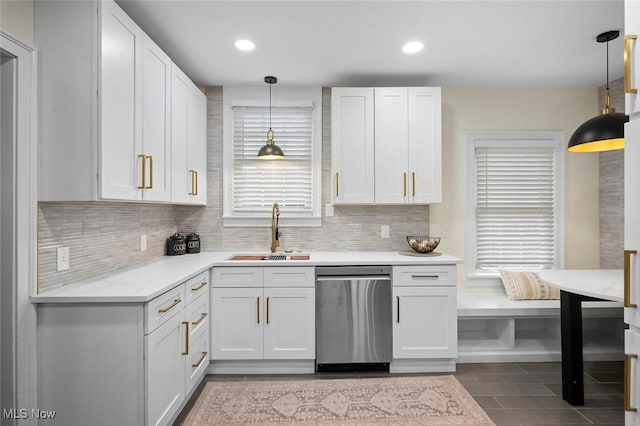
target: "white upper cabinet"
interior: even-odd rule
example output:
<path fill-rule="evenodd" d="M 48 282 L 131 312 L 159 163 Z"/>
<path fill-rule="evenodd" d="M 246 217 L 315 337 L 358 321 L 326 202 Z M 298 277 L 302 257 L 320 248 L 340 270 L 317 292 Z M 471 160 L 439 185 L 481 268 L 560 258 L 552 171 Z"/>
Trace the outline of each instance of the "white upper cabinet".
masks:
<path fill-rule="evenodd" d="M 640 85 L 640 46 L 638 38 L 640 35 L 640 0 L 625 0 L 625 24 L 624 57 L 625 71 L 624 75 L 625 97 L 625 113 L 631 116 L 640 112 L 640 97 L 637 92 Z"/>
<path fill-rule="evenodd" d="M 332 190 L 334 204 L 365 204 L 374 202 L 374 190 L 373 186 L 374 172 L 374 106 L 373 88 L 332 88 L 331 124 L 332 144 L 331 150 L 332 164 Z"/>
<path fill-rule="evenodd" d="M 399 88 L 332 88 L 332 124 L 333 198 L 335 204 L 405 204 L 409 203 L 424 204 L 441 202 L 441 88 L 425 87 Z M 374 113 L 369 116 L 362 111 Z"/>
<path fill-rule="evenodd" d="M 172 182 L 171 198 L 173 202 L 185 204 L 206 204 L 206 96 L 174 63 L 172 70 Z"/>
<path fill-rule="evenodd" d="M 52 2 L 35 2 L 35 37 L 39 58 L 39 201 L 84 201 L 101 200 L 171 202 L 172 177 L 171 164 L 171 60 L 128 16 L 113 0 L 96 1 Z M 198 136 L 206 149 L 206 128 L 199 130 Z M 197 116 L 198 125 L 207 125 Z M 207 180 L 203 170 L 202 179 Z"/>

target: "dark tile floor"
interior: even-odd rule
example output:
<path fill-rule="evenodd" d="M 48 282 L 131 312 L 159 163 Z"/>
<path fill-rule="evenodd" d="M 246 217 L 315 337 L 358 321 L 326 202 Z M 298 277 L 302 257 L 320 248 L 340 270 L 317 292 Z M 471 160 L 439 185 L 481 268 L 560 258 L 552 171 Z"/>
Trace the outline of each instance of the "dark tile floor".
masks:
<path fill-rule="evenodd" d="M 561 363 L 506 363 L 484 364 L 458 364 L 455 376 L 497 425 L 559 425 L 574 424 L 597 425 L 624 425 L 623 396 L 623 362 L 584 362 L 585 403 L 584 407 L 573 407 L 561 399 Z M 388 373 L 372 373 L 332 374 L 325 373 L 314 375 L 209 375 L 204 381 L 247 380 L 289 380 L 381 377 L 388 376 Z M 176 421 L 175 425 L 180 425 L 198 397 L 205 382 L 202 383 Z"/>

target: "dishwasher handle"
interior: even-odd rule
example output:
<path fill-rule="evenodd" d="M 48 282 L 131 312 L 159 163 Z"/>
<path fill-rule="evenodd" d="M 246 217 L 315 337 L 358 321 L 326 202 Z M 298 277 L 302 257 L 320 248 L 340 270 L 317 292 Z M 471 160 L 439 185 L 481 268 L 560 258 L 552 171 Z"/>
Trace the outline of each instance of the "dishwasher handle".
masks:
<path fill-rule="evenodd" d="M 316 282 L 327 281 L 342 281 L 363 280 L 391 281 L 391 277 L 386 275 L 381 275 L 375 276 L 372 275 L 368 276 L 320 276 L 316 277 Z"/>

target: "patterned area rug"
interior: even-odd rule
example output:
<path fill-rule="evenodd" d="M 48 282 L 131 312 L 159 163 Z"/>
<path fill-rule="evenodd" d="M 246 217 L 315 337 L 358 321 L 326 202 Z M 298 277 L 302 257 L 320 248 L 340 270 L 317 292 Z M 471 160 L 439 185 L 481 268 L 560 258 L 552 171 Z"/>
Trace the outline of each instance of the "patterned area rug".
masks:
<path fill-rule="evenodd" d="M 207 382 L 202 392 L 184 421 L 184 425 L 290 424 L 295 423 L 307 425 L 356 425 L 375 424 L 398 425 L 490 425 L 494 424 L 470 395 L 452 375 L 440 376 L 408 376 L 370 379 L 331 379 L 272 381 Z"/>

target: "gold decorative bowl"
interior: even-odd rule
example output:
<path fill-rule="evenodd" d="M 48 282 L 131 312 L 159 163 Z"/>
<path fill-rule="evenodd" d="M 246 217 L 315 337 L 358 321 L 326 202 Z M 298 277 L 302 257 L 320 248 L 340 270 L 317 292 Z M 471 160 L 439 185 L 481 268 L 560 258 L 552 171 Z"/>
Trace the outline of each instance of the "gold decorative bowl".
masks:
<path fill-rule="evenodd" d="M 407 241 L 410 247 L 415 251 L 419 253 L 429 253 L 435 250 L 439 243 L 441 238 L 440 237 L 422 236 L 407 236 Z"/>

